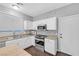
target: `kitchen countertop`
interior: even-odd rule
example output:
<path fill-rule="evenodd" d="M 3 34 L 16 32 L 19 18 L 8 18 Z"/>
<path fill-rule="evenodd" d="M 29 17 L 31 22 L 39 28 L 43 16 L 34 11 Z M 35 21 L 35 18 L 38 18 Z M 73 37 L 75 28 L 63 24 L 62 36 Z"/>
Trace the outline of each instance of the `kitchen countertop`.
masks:
<path fill-rule="evenodd" d="M 27 34 L 19 34 L 21 35 L 16 35 L 6 36 L 0 37 L 0 42 L 12 40 L 23 38 L 32 36 L 36 36 L 32 34 L 33 35 Z M 47 35 L 46 39 L 52 39 L 53 40 L 57 39 L 57 35 Z"/>
<path fill-rule="evenodd" d="M 8 46 L 6 47 L 0 48 L 0 56 L 32 56 L 32 55 L 22 49 L 16 45 L 10 45 L 12 46 Z"/>
<path fill-rule="evenodd" d="M 47 39 L 51 39 L 53 40 L 57 39 L 57 35 L 49 35 L 45 38 Z"/>
<path fill-rule="evenodd" d="M 33 36 L 35 35 L 23 34 L 24 35 L 20 34 L 22 35 L 17 35 L 13 36 L 15 35 L 11 36 L 6 36 L 0 37 L 0 42 L 5 41 L 13 40 L 23 38 Z"/>

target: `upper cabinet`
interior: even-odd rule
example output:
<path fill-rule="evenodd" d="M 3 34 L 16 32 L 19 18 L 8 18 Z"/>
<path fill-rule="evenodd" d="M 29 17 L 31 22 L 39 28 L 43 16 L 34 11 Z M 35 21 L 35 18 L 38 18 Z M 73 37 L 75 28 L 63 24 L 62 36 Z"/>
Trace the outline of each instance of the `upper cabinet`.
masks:
<path fill-rule="evenodd" d="M 56 17 L 53 17 L 49 18 L 36 21 L 33 22 L 33 29 L 36 30 L 37 30 L 37 26 L 44 24 L 48 25 L 47 26 L 47 30 L 56 30 L 57 28 L 57 21 Z"/>
<path fill-rule="evenodd" d="M 24 30 L 32 30 L 33 28 L 33 23 L 32 25 L 33 22 L 29 20 L 24 20 Z"/>
<path fill-rule="evenodd" d="M 47 30 L 56 30 L 57 28 L 57 21 L 56 17 L 50 17 L 52 18 L 43 19 L 35 21 L 31 22 L 33 21 L 28 20 L 24 20 L 24 29 L 27 30 L 32 30 L 30 29 L 34 30 L 37 30 L 37 26 L 46 24 L 47 26 Z"/>
<path fill-rule="evenodd" d="M 47 26 L 47 30 L 56 30 L 57 28 L 57 21 L 56 17 L 52 17 L 54 18 L 50 18 L 46 19 Z"/>
<path fill-rule="evenodd" d="M 38 21 L 34 21 L 33 24 L 33 29 L 36 30 L 37 30 L 37 26 L 42 25 L 40 24 L 45 24 L 45 20 L 36 20 Z"/>

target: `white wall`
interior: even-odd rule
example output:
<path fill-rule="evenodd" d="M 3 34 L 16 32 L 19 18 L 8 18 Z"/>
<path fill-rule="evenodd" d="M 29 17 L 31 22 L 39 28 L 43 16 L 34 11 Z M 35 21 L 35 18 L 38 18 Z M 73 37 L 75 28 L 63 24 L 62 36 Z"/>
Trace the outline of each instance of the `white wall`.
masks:
<path fill-rule="evenodd" d="M 63 52 L 67 53 L 71 55 L 78 55 L 79 57 L 79 14 L 75 15 L 63 17 L 60 17 L 59 20 L 59 33 L 60 33 L 64 34 L 62 35 L 63 39 L 59 39 L 59 50 Z"/>
<path fill-rule="evenodd" d="M 50 11 L 46 13 L 44 13 L 34 17 L 33 19 L 36 21 L 37 20 L 43 19 L 51 17 L 57 17 L 66 16 L 74 14 L 79 14 L 79 3 L 73 3 L 71 4 L 66 6 L 53 10 Z"/>

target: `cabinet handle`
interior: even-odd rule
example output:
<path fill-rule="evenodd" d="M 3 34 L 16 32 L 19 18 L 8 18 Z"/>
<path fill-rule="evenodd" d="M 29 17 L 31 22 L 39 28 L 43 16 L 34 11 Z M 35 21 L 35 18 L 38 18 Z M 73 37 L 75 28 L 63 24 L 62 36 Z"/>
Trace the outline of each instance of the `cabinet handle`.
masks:
<path fill-rule="evenodd" d="M 63 34 L 60 34 L 60 38 L 63 38 L 62 35 Z"/>
<path fill-rule="evenodd" d="M 60 38 L 62 38 L 61 36 Z"/>

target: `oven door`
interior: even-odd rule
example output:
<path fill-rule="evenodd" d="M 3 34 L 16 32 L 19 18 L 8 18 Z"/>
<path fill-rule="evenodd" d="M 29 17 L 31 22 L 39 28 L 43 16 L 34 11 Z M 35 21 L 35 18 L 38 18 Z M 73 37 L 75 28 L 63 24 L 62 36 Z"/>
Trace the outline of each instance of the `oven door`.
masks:
<path fill-rule="evenodd" d="M 35 40 L 35 43 L 39 45 L 44 46 L 44 42 L 43 41 Z"/>
<path fill-rule="evenodd" d="M 36 48 L 41 51 L 44 52 L 45 48 L 44 50 L 44 42 L 43 41 L 35 40 L 35 48 Z"/>

